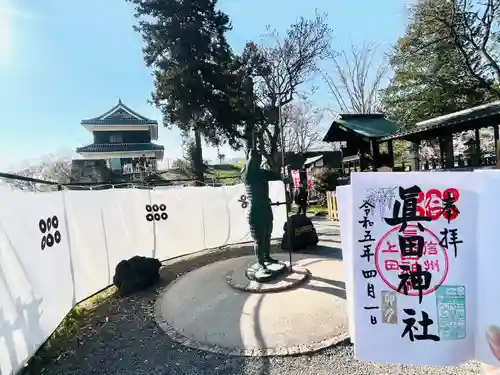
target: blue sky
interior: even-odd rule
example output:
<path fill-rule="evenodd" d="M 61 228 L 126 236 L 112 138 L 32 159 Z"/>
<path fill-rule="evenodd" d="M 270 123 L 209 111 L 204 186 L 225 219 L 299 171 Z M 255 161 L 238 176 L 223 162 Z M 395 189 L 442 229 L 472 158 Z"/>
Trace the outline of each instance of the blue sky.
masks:
<path fill-rule="evenodd" d="M 8 170 L 50 154 L 70 155 L 76 147 L 91 143 L 92 136 L 80 126 L 80 120 L 100 115 L 113 106 L 120 97 L 124 103 L 145 116 L 156 119 L 161 123 L 160 112 L 147 104 L 153 85 L 152 76 L 143 63 L 140 35 L 131 29 L 135 22 L 132 5 L 122 0 L 0 0 L 0 106 L 1 112 L 0 135 L 0 171 Z M 219 0 L 221 9 L 230 15 L 234 27 L 228 37 L 233 49 L 240 51 L 247 40 L 259 41 L 268 24 L 282 32 L 299 17 L 313 17 L 315 8 L 322 12 L 328 12 L 330 25 L 333 29 L 333 44 L 336 49 L 348 48 L 353 43 L 373 42 L 381 45 L 380 55 L 404 33 L 406 22 L 405 1 L 397 0 L 372 1 L 367 0 L 334 1 L 330 0 Z M 164 145 L 166 158 L 175 159 L 181 155 L 181 140 L 178 131 L 161 129 L 159 143 Z M 328 93 L 318 77 L 319 89 L 312 98 L 317 106 L 329 105 Z M 215 159 L 215 150 L 207 148 L 204 153 L 205 159 Z M 226 156 L 239 155 L 224 148 Z"/>

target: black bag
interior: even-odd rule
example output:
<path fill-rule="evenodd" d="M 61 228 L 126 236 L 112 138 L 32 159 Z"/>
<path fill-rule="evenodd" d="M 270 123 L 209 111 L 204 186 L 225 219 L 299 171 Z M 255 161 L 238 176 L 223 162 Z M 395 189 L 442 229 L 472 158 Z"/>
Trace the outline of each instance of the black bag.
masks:
<path fill-rule="evenodd" d="M 120 261 L 115 269 L 115 274 L 113 278 L 113 283 L 117 288 L 120 295 L 125 296 L 144 289 L 156 283 L 160 279 L 159 270 L 161 267 L 161 263 L 158 259 L 139 256 L 135 256 L 127 260 Z"/>
<path fill-rule="evenodd" d="M 288 245 L 291 239 L 291 249 L 294 250 L 304 249 L 308 246 L 316 246 L 319 240 L 315 229 L 311 219 L 304 215 L 292 215 L 284 225 L 284 232 L 281 247 L 284 250 L 288 250 L 290 246 Z M 288 228 L 288 223 L 290 223 L 290 228 Z"/>

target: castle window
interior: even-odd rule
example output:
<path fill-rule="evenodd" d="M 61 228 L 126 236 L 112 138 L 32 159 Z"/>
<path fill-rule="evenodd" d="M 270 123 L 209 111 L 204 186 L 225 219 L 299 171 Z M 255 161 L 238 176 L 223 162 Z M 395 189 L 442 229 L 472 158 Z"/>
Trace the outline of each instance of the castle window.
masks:
<path fill-rule="evenodd" d="M 123 143 L 123 139 L 122 135 L 110 135 L 110 143 Z"/>

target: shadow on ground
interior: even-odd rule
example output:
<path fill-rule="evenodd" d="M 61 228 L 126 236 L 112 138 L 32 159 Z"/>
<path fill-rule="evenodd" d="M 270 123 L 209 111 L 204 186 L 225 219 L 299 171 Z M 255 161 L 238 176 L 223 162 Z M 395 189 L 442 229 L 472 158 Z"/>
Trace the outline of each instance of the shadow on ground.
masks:
<path fill-rule="evenodd" d="M 322 257 L 341 260 L 343 259 L 341 247 L 327 246 L 322 239 L 323 245 L 319 245 L 315 247 L 309 247 L 300 251 L 296 253 L 292 252 L 292 259 L 295 254 L 303 254 L 318 257 Z M 336 244 L 340 245 L 338 242 Z"/>
<path fill-rule="evenodd" d="M 168 284 L 190 271 L 220 260 L 253 254 L 252 246 L 244 246 L 239 248 L 223 249 L 191 258 L 170 263 L 161 269 L 161 281 L 156 287 L 125 298 L 114 297 L 97 305 L 92 315 L 87 317 L 71 341 L 66 344 L 56 361 L 46 364 L 44 368 L 26 369 L 25 374 L 66 375 L 86 374 L 101 375 L 191 375 L 222 374 L 233 375 L 245 374 L 260 375 L 283 374 L 286 368 L 288 374 L 304 374 L 308 371 L 304 356 L 267 358 L 263 357 L 230 357 L 185 347 L 173 341 L 160 329 L 155 320 L 154 311 L 155 303 L 159 294 Z M 304 287 L 345 298 L 345 287 L 342 282 L 313 278 Z M 301 252 L 304 254 L 338 259 L 342 259 L 341 249 L 334 247 L 321 246 Z M 256 337 L 260 327 L 256 325 Z M 38 354 L 43 356 L 43 348 Z"/>
<path fill-rule="evenodd" d="M 316 291 L 322 292 L 344 299 L 346 299 L 345 283 L 341 281 L 332 280 L 319 277 L 313 275 L 305 285 L 302 285 L 302 288 L 309 289 Z M 330 285 L 326 286 L 312 285 L 311 281 L 316 283 L 313 284 L 318 284 L 318 282 Z"/>

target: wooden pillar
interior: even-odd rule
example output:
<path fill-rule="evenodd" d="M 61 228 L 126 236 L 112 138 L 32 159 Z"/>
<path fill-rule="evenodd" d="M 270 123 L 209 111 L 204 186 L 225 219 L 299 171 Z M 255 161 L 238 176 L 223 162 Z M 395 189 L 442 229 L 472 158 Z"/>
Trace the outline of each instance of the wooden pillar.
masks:
<path fill-rule="evenodd" d="M 445 167 L 448 168 L 453 168 L 454 166 L 454 162 L 453 141 L 453 134 L 450 134 L 443 137 L 444 154 L 445 158 Z"/>
<path fill-rule="evenodd" d="M 366 159 L 364 153 L 360 153 L 359 156 L 359 171 L 366 171 L 368 168 L 368 166 L 365 159 Z"/>
<path fill-rule="evenodd" d="M 440 168 L 443 169 L 445 168 L 444 161 L 444 147 L 443 142 L 444 144 L 442 137 L 439 137 L 438 139 L 440 155 Z"/>
<path fill-rule="evenodd" d="M 418 171 L 420 170 L 419 159 L 419 141 L 413 141 L 415 142 L 411 142 L 410 147 L 411 168 L 412 171 Z"/>
<path fill-rule="evenodd" d="M 450 133 L 450 135 L 444 135 L 439 137 L 439 143 L 441 162 L 441 166 L 444 170 L 444 168 L 454 168 L 453 141 L 453 137 Z"/>
<path fill-rule="evenodd" d="M 388 166 L 392 168 L 394 167 L 394 159 L 393 146 L 393 142 L 394 141 L 390 140 L 387 142 L 388 154 L 389 164 Z"/>
<path fill-rule="evenodd" d="M 373 159 L 373 163 L 372 165 L 374 169 L 377 169 L 380 165 L 380 152 L 379 143 L 374 139 L 370 139 L 370 141 L 371 155 Z"/>
<path fill-rule="evenodd" d="M 476 162 L 474 163 L 478 166 L 481 165 L 481 156 L 480 133 L 479 129 L 475 129 L 475 156 Z"/>
<path fill-rule="evenodd" d="M 365 171 L 369 168 L 369 163 L 366 157 L 365 158 L 365 154 L 371 154 L 371 149 L 370 151 L 371 146 L 371 142 L 370 141 L 366 141 L 360 140 L 360 142 L 358 146 L 359 166 L 359 170 L 361 171 Z"/>

